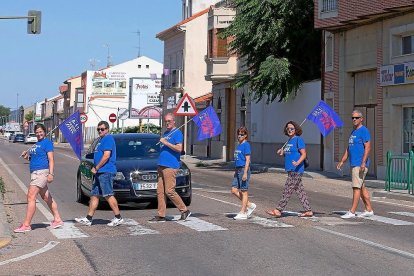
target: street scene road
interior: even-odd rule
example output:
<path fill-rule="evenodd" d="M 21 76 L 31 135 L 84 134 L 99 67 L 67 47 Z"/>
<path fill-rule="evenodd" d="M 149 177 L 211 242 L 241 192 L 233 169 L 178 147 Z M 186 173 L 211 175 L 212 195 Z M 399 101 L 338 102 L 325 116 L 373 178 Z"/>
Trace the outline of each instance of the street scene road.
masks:
<path fill-rule="evenodd" d="M 193 199 L 190 209 L 194 215 L 186 222 L 178 221 L 179 213 L 175 208 L 168 208 L 168 221 L 164 223 L 148 223 L 149 219 L 156 213 L 156 208 L 142 204 L 128 204 L 120 206 L 126 224 L 113 228 L 106 225 L 113 215 L 109 208 L 102 206 L 96 213 L 93 226 L 82 226 L 74 222 L 74 218 L 85 214 L 87 206 L 76 202 L 76 172 L 79 161 L 70 149 L 57 147 L 55 152 L 56 166 L 56 179 L 49 187 L 59 206 L 65 225 L 62 229 L 51 230 L 48 223 L 51 215 L 41 201 L 37 203 L 38 209 L 32 224 L 33 231 L 23 234 L 14 234 L 12 243 L 0 250 L 0 275 L 18 274 L 123 275 L 277 275 L 285 274 L 294 275 L 391 275 L 412 275 L 414 214 L 414 202 L 410 201 L 373 197 L 375 216 L 368 219 L 358 218 L 347 220 L 339 218 L 349 208 L 351 192 L 350 183 L 344 179 L 315 178 L 305 177 L 304 181 L 314 213 L 313 218 L 300 218 L 296 216 L 301 210 L 301 204 L 294 195 L 281 219 L 269 218 L 264 210 L 275 206 L 280 199 L 286 175 L 274 172 L 253 173 L 250 190 L 251 200 L 258 206 L 251 218 L 245 221 L 236 221 L 232 218 L 239 212 L 239 201 L 230 194 L 230 183 L 233 171 L 222 164 L 203 165 L 190 156 L 185 157 L 192 171 Z M 8 221 L 13 229 L 18 226 L 24 215 L 26 204 L 24 189 L 29 181 L 28 163 L 18 156 L 28 146 L 19 144 L 11 145 L 7 140 L 1 140 L 0 147 L 1 154 L 0 169 L 5 181 L 6 190 L 4 203 Z"/>

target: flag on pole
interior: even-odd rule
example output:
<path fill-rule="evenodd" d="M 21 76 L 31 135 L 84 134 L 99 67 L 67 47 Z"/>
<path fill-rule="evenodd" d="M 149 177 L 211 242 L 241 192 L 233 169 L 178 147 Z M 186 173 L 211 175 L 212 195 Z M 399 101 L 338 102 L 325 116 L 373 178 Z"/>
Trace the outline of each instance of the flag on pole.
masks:
<path fill-rule="evenodd" d="M 338 114 L 332 109 L 323 101 L 321 100 L 314 108 L 311 112 L 307 117 L 307 119 L 315 123 L 324 137 L 330 133 L 334 128 L 341 127 L 344 125 Z"/>
<path fill-rule="evenodd" d="M 212 106 L 208 106 L 208 107 L 196 115 L 193 119 L 193 120 L 198 127 L 198 140 L 202 140 L 213 137 L 219 135 L 222 131 L 220 122 L 217 115 Z"/>
<path fill-rule="evenodd" d="M 79 111 L 77 111 L 70 116 L 64 121 L 59 125 L 59 128 L 66 139 L 70 144 L 73 150 L 79 159 L 80 161 L 81 159 L 81 152 L 83 148 L 83 144 L 82 127 L 80 119 L 80 115 Z"/>

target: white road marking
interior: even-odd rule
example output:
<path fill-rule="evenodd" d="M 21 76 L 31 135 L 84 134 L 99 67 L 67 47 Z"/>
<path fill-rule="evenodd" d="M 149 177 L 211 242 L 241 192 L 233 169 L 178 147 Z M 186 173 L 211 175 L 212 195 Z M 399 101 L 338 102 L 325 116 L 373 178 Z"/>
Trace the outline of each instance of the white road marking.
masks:
<path fill-rule="evenodd" d="M 395 214 L 403 216 L 414 217 L 414 213 L 408 212 L 388 212 L 391 214 Z"/>
<path fill-rule="evenodd" d="M 211 197 L 210 197 L 196 193 L 192 193 L 195 195 L 196 195 L 207 198 L 213 200 L 223 203 L 239 207 L 241 207 L 241 205 L 233 203 L 218 199 Z"/>
<path fill-rule="evenodd" d="M 143 235 L 152 234 L 160 234 L 160 232 L 152 229 L 146 228 L 138 223 L 138 222 L 132 219 L 123 219 L 126 221 L 122 224 L 125 225 L 127 225 L 129 230 L 130 230 L 130 235 L 133 236 Z"/>
<path fill-rule="evenodd" d="M 79 229 L 80 228 L 75 227 L 75 223 L 71 221 L 64 221 L 64 225 L 61 227 L 54 229 L 49 226 L 48 228 L 52 233 L 56 237 L 59 239 L 65 239 L 80 238 L 84 238 L 89 236 L 85 234 Z M 43 223 L 48 224 L 48 221 Z"/>
<path fill-rule="evenodd" d="M 18 257 L 7 260 L 0 262 L 0 266 L 15 262 L 17 262 L 43 253 L 53 248 L 57 245 L 59 244 L 59 242 L 53 241 L 51 241 L 42 248 L 31 253 L 26 254 Z"/>
<path fill-rule="evenodd" d="M 265 218 L 256 216 L 252 216 L 246 220 L 241 220 L 243 221 L 247 221 L 247 222 L 256 224 L 261 225 L 265 227 L 274 228 L 282 228 L 295 227 L 292 225 L 286 224 L 276 220 Z M 227 213 L 224 215 L 231 217 L 233 217 L 237 215 L 237 213 Z"/>
<path fill-rule="evenodd" d="M 179 220 L 180 216 L 174 216 L 173 219 L 176 223 L 200 232 L 215 231 L 223 231 L 228 230 L 228 229 L 203 220 L 196 217 L 191 217 L 191 216 L 185 221 L 181 221 Z"/>
<path fill-rule="evenodd" d="M 393 253 L 395 253 L 403 256 L 406 257 L 414 259 L 414 254 L 412 253 L 401 250 L 387 246 L 377 243 L 367 240 L 345 234 L 331 230 L 323 228 L 318 226 L 314 226 L 314 228 L 324 232 L 331 233 L 331 234 L 357 241 L 367 244 L 373 247 Z"/>
<path fill-rule="evenodd" d="M 19 187 L 23 190 L 26 195 L 28 191 L 28 189 L 25 185 L 16 175 L 8 166 L 3 160 L 4 159 L 0 158 L 0 162 L 5 169 L 6 169 L 9 174 L 15 181 Z M 39 211 L 45 216 L 47 220 L 52 221 L 54 218 L 52 214 L 50 212 L 43 204 L 36 201 L 36 206 Z M 80 230 L 74 226 L 70 226 L 65 233 L 65 235 L 69 235 L 69 231 L 71 230 L 73 231 L 72 235 L 75 236 L 79 235 Z M 54 234 L 57 232 L 51 231 L 57 238 L 60 238 Z"/>
<path fill-rule="evenodd" d="M 361 212 L 356 212 L 357 216 L 357 218 L 361 218 L 369 220 L 376 221 L 388 224 L 395 225 L 414 225 L 414 223 L 406 221 L 390 218 L 385 217 L 376 215 L 371 216 L 367 217 L 360 217 Z"/>
<path fill-rule="evenodd" d="M 401 206 L 410 208 L 414 208 L 414 205 L 409 205 L 396 203 L 385 201 L 378 200 L 372 199 L 370 200 L 372 201 L 382 203 L 393 205 L 397 206 Z"/>

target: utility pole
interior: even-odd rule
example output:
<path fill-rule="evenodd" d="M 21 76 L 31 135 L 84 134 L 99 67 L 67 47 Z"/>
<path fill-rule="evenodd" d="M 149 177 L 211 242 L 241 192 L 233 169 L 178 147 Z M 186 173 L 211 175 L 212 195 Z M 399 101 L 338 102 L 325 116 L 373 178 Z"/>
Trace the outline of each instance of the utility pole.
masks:
<path fill-rule="evenodd" d="M 140 35 L 140 31 L 138 28 L 136 32 L 132 32 L 136 34 L 137 34 L 138 38 L 138 46 L 136 48 L 138 49 L 137 53 L 137 57 L 140 57 L 141 55 L 141 48 L 140 43 L 141 45 L 140 41 L 141 43 Z"/>
<path fill-rule="evenodd" d="M 102 46 L 107 48 L 107 67 L 109 67 L 113 64 L 111 62 L 110 49 L 110 45 L 106 43 Z"/>

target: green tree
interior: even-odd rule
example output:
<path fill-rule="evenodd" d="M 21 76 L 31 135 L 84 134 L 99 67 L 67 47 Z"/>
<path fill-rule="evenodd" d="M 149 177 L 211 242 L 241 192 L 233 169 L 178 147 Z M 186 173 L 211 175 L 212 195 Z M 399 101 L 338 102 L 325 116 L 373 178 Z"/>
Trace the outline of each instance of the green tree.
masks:
<path fill-rule="evenodd" d="M 0 105 L 0 116 L 8 116 L 10 113 L 10 108 L 5 107 L 2 105 Z"/>
<path fill-rule="evenodd" d="M 259 101 L 264 97 L 269 104 L 276 99 L 281 101 L 287 98 L 291 92 L 295 93 L 302 82 L 320 77 L 321 32 L 313 28 L 313 18 L 314 6 L 312 0 L 232 0 L 237 12 L 234 20 L 229 27 L 220 32 L 221 37 L 235 38 L 228 45 L 229 51 L 237 54 L 242 63 L 242 70 L 236 77 L 236 87 L 248 85 L 254 100 Z"/>
<path fill-rule="evenodd" d="M 31 121 L 33 120 L 34 112 L 33 111 L 29 111 L 25 116 L 25 120 L 30 122 Z"/>

